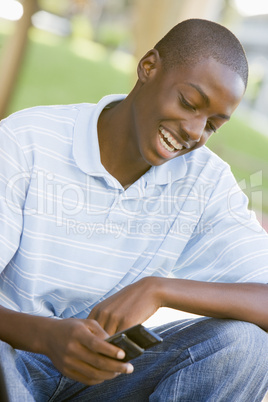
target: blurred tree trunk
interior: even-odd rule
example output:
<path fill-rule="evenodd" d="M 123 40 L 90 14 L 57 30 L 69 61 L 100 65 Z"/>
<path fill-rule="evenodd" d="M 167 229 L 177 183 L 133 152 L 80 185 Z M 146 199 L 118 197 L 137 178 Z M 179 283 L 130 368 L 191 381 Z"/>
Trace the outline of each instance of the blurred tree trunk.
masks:
<path fill-rule="evenodd" d="M 134 23 L 135 55 L 138 60 L 150 49 L 155 45 L 157 41 L 163 37 L 172 27 L 181 21 L 190 18 L 200 18 L 216 20 L 222 8 L 224 0 L 140 0 L 136 0 L 135 3 L 136 8 L 135 10 L 136 18 Z"/>
<path fill-rule="evenodd" d="M 11 36 L 6 42 L 5 46 L 2 52 L 0 67 L 0 119 L 4 118 L 7 111 L 7 109 L 20 68 L 24 55 L 27 42 L 27 36 L 28 30 L 31 25 L 31 17 L 37 8 L 37 0 L 25 0 L 23 3 L 24 13 L 21 19 L 16 24 L 15 32 Z"/>

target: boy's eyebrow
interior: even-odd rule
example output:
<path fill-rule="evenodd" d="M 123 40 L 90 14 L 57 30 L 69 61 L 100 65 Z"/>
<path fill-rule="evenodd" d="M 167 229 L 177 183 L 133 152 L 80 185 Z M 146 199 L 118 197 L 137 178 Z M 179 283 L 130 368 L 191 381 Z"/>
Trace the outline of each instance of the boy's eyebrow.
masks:
<path fill-rule="evenodd" d="M 207 106 L 211 105 L 210 104 L 210 100 L 209 98 L 199 85 L 192 83 L 188 83 L 188 85 L 189 85 L 197 90 L 201 96 L 204 100 Z M 230 120 L 230 116 L 224 114 L 220 114 L 217 116 L 225 120 Z"/>
<path fill-rule="evenodd" d="M 205 102 L 208 107 L 210 104 L 210 100 L 209 98 L 199 85 L 192 83 L 188 83 L 188 85 L 196 89 L 199 93 Z"/>

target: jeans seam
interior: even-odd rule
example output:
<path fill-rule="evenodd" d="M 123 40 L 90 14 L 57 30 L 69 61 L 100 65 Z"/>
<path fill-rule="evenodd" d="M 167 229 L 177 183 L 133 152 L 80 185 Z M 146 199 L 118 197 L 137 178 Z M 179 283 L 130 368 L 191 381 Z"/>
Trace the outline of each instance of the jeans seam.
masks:
<path fill-rule="evenodd" d="M 63 389 L 62 384 L 64 381 L 65 377 L 62 375 L 61 375 L 58 385 L 53 394 L 49 399 L 48 402 L 52 401 L 56 400 L 55 399 L 62 390 Z"/>
<path fill-rule="evenodd" d="M 188 348 L 186 349 L 189 355 L 189 357 L 192 365 L 193 364 L 195 363 L 195 361 L 191 353 L 190 348 Z"/>

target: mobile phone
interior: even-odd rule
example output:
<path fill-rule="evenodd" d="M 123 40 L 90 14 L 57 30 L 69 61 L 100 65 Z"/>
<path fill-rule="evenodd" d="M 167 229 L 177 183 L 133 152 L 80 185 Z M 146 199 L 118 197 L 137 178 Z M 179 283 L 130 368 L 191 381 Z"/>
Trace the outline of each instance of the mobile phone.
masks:
<path fill-rule="evenodd" d="M 125 351 L 125 357 L 124 359 L 120 359 L 121 361 L 126 362 L 135 358 L 142 354 L 144 351 L 144 349 L 140 347 L 135 343 L 128 338 L 124 333 L 119 333 L 107 339 L 108 342 L 116 346 L 117 346 Z"/>
<path fill-rule="evenodd" d="M 126 355 L 122 361 L 126 362 L 142 354 L 144 350 L 152 347 L 162 342 L 162 338 L 151 330 L 147 328 L 140 324 L 139 324 L 122 331 L 106 339 L 106 341 L 119 347 L 125 351 Z"/>

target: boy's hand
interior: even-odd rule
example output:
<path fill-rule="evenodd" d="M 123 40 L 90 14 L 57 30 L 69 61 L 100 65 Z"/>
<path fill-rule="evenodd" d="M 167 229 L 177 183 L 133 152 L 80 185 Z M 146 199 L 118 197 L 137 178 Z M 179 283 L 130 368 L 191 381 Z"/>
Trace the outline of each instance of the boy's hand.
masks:
<path fill-rule="evenodd" d="M 123 330 L 132 326 L 143 322 L 156 312 L 161 305 L 157 293 L 157 288 L 156 284 L 159 278 L 150 277 L 146 277 L 137 282 L 122 289 L 122 290 L 103 301 L 93 308 L 88 318 L 96 320 L 105 331 L 110 335 Z"/>
<path fill-rule="evenodd" d="M 125 354 L 122 350 L 103 340 L 109 336 L 95 320 L 88 319 L 84 320 L 76 319 L 70 319 L 56 320 L 50 325 L 48 338 L 46 341 L 46 354 L 51 360 L 57 369 L 64 375 L 72 379 L 88 385 L 93 385 L 115 377 L 122 373 L 131 373 L 134 367 L 129 363 L 124 363 L 117 359 L 124 358 Z"/>

